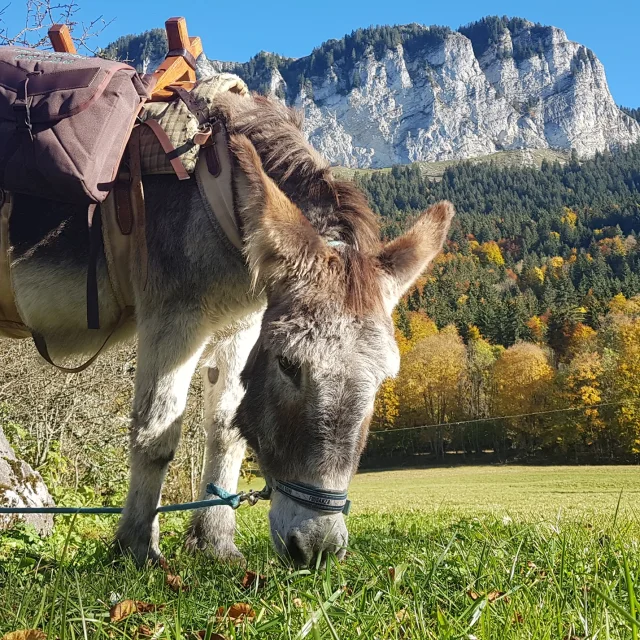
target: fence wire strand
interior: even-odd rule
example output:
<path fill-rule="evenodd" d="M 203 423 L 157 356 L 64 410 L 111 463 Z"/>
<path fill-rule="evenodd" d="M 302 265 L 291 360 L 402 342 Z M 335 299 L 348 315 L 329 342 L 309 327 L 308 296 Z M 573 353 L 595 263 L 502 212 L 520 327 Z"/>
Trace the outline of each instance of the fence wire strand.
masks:
<path fill-rule="evenodd" d="M 558 409 L 553 409 L 528 413 L 516 414 L 479 418 L 469 420 L 421 425 L 409 427 L 391 428 L 379 430 L 371 430 L 370 436 L 392 433 L 396 433 L 431 428 L 458 426 L 484 422 L 491 422 L 501 420 L 521 418 L 559 413 L 588 410 L 602 407 L 623 405 L 624 404 L 631 404 L 635 401 L 627 400 L 622 401 L 609 402 Z"/>

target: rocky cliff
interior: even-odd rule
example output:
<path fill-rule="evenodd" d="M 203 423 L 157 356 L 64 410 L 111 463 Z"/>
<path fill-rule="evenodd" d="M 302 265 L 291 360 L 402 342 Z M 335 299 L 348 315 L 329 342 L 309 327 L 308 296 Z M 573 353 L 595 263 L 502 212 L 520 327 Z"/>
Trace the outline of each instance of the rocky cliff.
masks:
<path fill-rule="evenodd" d="M 263 52 L 245 64 L 200 59 L 199 72 L 204 75 L 222 69 L 233 71 L 244 77 L 253 89 L 272 94 L 305 111 L 305 130 L 312 144 L 333 163 L 349 167 L 372 168 L 417 161 L 451 160 L 484 155 L 503 150 L 528 149 L 574 150 L 582 158 L 601 150 L 618 148 L 640 140 L 640 124 L 618 108 L 609 91 L 603 66 L 590 49 L 569 40 L 562 29 L 537 25 L 522 19 L 487 18 L 453 32 L 449 28 L 414 25 L 361 29 L 340 40 L 327 42 L 306 57 L 294 60 Z M 147 68 L 156 62 L 150 57 L 139 61 Z"/>

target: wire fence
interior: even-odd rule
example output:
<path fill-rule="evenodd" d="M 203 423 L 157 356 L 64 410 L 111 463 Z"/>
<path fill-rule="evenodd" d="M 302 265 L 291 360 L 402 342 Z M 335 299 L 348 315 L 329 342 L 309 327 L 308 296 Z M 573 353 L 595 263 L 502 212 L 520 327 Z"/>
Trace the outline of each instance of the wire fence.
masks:
<path fill-rule="evenodd" d="M 419 425 L 408 427 L 391 428 L 371 431 L 371 435 L 381 435 L 391 433 L 397 433 L 432 428 L 459 426 L 487 422 L 492 422 L 511 419 L 518 419 L 543 415 L 589 410 L 610 406 L 619 406 L 625 404 L 629 404 L 633 401 L 626 400 L 624 401 L 608 402 L 557 409 L 553 409 L 527 413 L 515 414 L 487 417 L 458 421 Z"/>

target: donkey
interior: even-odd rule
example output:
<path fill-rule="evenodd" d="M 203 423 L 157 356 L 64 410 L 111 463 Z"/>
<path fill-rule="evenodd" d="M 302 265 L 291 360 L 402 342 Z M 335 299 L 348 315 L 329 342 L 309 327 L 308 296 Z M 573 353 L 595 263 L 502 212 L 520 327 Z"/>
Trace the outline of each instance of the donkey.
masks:
<path fill-rule="evenodd" d="M 243 250 L 236 250 L 208 213 L 194 180 L 180 182 L 170 176 L 145 176 L 147 276 L 143 287 L 138 267 L 131 273 L 136 297 L 135 326 L 122 327 L 111 339 L 111 343 L 138 335 L 137 365 L 130 431 L 130 487 L 116 535 L 117 544 L 139 562 L 161 561 L 157 509 L 166 472 L 178 445 L 190 380 L 201 359 L 205 394 L 206 457 L 202 482 L 202 498 L 209 482 L 235 492 L 246 443 L 254 450 L 267 481 L 296 482 L 328 490 L 346 490 L 364 448 L 377 389 L 385 378 L 396 375 L 399 364 L 391 313 L 396 303 L 442 248 L 455 210 L 448 201 L 433 205 L 404 236 L 382 245 L 377 220 L 354 184 L 334 178 L 328 165 L 303 138 L 300 114 L 271 99 L 227 95 L 213 109 L 226 123 L 234 169 L 234 207 L 242 228 Z M 84 208 L 17 195 L 10 225 L 13 279 L 17 305 L 27 327 L 46 337 L 53 358 L 94 352 L 108 336 L 108 330 L 86 330 L 85 278 L 89 258 Z M 348 536 L 343 516 L 301 504 L 282 491 L 273 492 L 270 510 L 270 531 L 276 550 L 304 566 L 325 551 L 344 557 Z M 226 561 L 243 558 L 234 542 L 235 516 L 231 507 L 217 506 L 195 512 L 187 535 L 187 545 Z M 101 325 L 114 326 L 120 310 L 110 285 L 104 256 L 98 262 Z"/>

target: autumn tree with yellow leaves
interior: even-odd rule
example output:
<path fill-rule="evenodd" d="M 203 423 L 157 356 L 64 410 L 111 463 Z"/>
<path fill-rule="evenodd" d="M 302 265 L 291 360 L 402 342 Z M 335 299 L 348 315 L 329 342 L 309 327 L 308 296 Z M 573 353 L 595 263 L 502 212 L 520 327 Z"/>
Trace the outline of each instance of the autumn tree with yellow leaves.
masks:
<path fill-rule="evenodd" d="M 519 416 L 506 421 L 514 435 L 523 443 L 526 449 L 531 449 L 539 438 L 545 421 L 535 414 L 547 406 L 554 374 L 549 362 L 548 354 L 539 346 L 531 343 L 520 342 L 505 350 L 496 361 L 493 369 L 494 401 L 493 406 L 496 416 Z"/>
<path fill-rule="evenodd" d="M 466 371 L 466 347 L 455 329 L 447 327 L 440 332 L 421 339 L 415 345 L 403 358 L 396 388 L 400 400 L 401 412 L 407 420 L 415 424 L 442 425 L 461 417 L 462 413 L 461 398 L 461 387 Z M 427 430 L 434 452 L 439 456 L 444 455 L 444 438 L 445 430 L 443 426 L 438 426 Z"/>
<path fill-rule="evenodd" d="M 382 447 L 382 451 L 427 452 L 442 458 L 447 451 L 477 454 L 489 450 L 506 457 L 520 453 L 541 455 L 584 456 L 588 459 L 619 460 L 640 452 L 640 296 L 627 298 L 620 293 L 612 299 L 598 331 L 579 320 L 582 309 L 556 320 L 565 333 L 562 360 L 546 344 L 547 316 L 533 316 L 528 324 L 534 342 L 518 341 L 507 349 L 486 339 L 476 325 L 466 327 L 464 341 L 455 326 L 449 325 L 440 330 L 424 312 L 405 311 L 395 315 L 401 362 L 399 376 L 383 384 L 377 397 L 372 427 L 373 431 L 403 429 L 394 441 L 374 436 L 372 448 Z"/>

